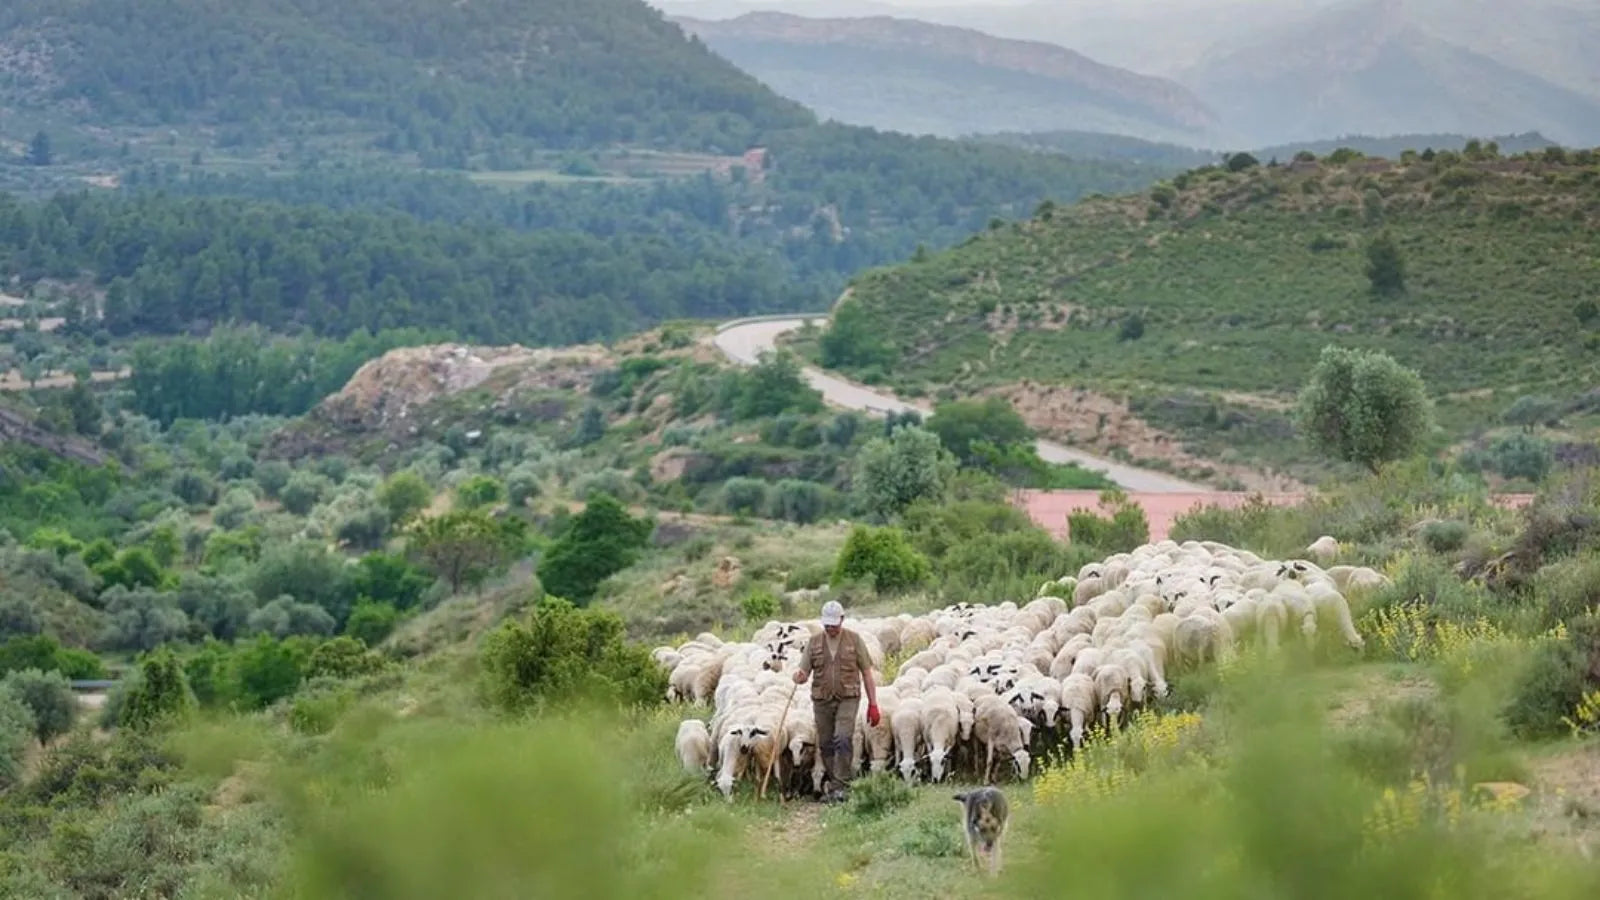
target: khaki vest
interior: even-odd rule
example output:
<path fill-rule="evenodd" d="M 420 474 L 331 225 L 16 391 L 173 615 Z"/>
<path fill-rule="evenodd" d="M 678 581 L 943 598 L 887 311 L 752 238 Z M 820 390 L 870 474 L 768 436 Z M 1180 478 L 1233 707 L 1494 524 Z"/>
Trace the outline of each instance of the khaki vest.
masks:
<path fill-rule="evenodd" d="M 857 656 L 858 636 L 848 629 L 840 629 L 838 656 L 829 660 L 827 649 L 827 634 L 819 632 L 809 640 L 807 649 L 812 667 L 811 699 L 824 701 L 859 697 L 861 693 L 861 671 Z"/>

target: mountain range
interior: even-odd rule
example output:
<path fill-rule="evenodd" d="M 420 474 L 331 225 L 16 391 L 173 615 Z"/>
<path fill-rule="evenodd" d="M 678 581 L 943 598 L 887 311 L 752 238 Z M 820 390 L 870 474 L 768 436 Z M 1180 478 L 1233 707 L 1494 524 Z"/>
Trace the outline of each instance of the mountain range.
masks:
<path fill-rule="evenodd" d="M 999 4 L 900 5 L 829 0 L 657 0 L 658 6 L 675 16 L 750 22 L 751 10 L 772 10 L 821 17 L 854 10 L 856 32 L 835 18 L 828 27 L 837 46 L 882 46 L 885 20 L 900 19 L 904 45 L 930 23 L 980 31 L 1008 48 L 1003 57 L 1024 55 L 1011 41 L 1052 43 L 1119 72 L 1128 83 L 1142 74 L 1181 86 L 1208 115 L 1206 127 L 1176 134 L 1146 116 L 1123 121 L 1115 133 L 1223 148 L 1306 141 L 1343 133 L 1459 132 L 1482 135 L 1537 131 L 1565 144 L 1600 144 L 1600 5 L 1576 0 L 1151 0 L 1139 4 L 1057 0 Z M 1027 107 L 1029 116 L 1070 120 L 1054 129 L 1095 131 L 1080 92 L 1061 90 L 1054 105 L 1036 106 L 1034 86 L 1018 87 L 1009 106 L 994 99 L 996 72 L 954 65 L 945 50 L 876 55 L 876 82 L 896 86 L 893 99 L 874 100 L 862 86 L 848 92 L 836 73 L 842 57 L 854 60 L 866 50 L 819 52 L 798 40 L 760 32 L 759 53 L 748 43 L 734 43 L 727 22 L 708 45 L 774 86 L 829 115 L 844 110 L 860 118 L 873 106 L 936 104 L 953 131 L 1027 130 L 990 127 L 999 110 Z M 873 124 L 893 128 L 896 120 L 884 111 Z M 827 101 L 806 99 L 792 83 Z"/>
<path fill-rule="evenodd" d="M 785 95 L 800 101 L 822 116 L 853 124 L 953 137 L 973 132 L 1046 131 L 1069 128 L 1181 140 L 1203 135 L 1215 125 L 1215 115 L 1192 92 L 1174 82 L 1100 64 L 1079 53 L 1049 43 L 1000 39 L 972 30 L 886 16 L 819 19 L 776 13 L 752 13 L 721 21 L 679 17 L 672 19 L 715 51 Z"/>

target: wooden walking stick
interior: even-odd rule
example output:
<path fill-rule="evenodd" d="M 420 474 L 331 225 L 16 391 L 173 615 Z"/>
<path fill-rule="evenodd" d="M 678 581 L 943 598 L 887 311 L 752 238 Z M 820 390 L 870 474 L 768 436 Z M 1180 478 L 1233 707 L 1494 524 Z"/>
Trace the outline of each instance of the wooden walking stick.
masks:
<path fill-rule="evenodd" d="M 780 755 L 784 749 L 780 741 L 782 737 L 788 709 L 791 703 L 799 684 L 795 683 L 792 687 L 784 706 L 775 732 L 773 736 L 774 749 L 763 777 L 758 792 L 758 800 L 764 800 L 766 788 L 772 772 Z"/>

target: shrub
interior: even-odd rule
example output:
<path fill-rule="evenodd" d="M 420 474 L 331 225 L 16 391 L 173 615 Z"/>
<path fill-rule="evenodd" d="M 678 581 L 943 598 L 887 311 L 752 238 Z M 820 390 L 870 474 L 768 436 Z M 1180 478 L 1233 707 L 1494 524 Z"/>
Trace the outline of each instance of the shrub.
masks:
<path fill-rule="evenodd" d="M 1600 617 L 1592 613 L 1573 623 L 1565 639 L 1541 641 L 1525 664 L 1505 713 L 1506 721 L 1517 735 L 1524 738 L 1546 738 L 1568 733 L 1570 729 L 1564 721 L 1583 700 L 1586 691 L 1593 686 L 1591 668 L 1600 656 Z"/>
<path fill-rule="evenodd" d="M 1069 539 L 1072 543 L 1085 545 L 1107 553 L 1128 552 L 1149 541 L 1148 521 L 1142 508 L 1119 490 L 1102 492 L 1099 499 L 1102 506 L 1111 507 L 1112 513 L 1109 518 L 1102 517 L 1090 510 L 1082 510 L 1068 514 Z"/>
<path fill-rule="evenodd" d="M 355 693 L 347 688 L 329 687 L 319 690 L 308 690 L 294 698 L 288 710 L 288 723 L 295 732 L 307 735 L 320 735 L 330 732 L 340 717 L 355 702 Z"/>
<path fill-rule="evenodd" d="M 144 656 L 140 661 L 136 678 L 118 700 L 115 715 L 117 725 L 138 730 L 147 730 L 172 724 L 185 718 L 196 706 L 196 699 L 188 684 L 182 665 L 170 649 L 162 648 Z M 108 697 L 108 711 L 112 705 Z"/>
<path fill-rule="evenodd" d="M 1465 543 L 1471 531 L 1467 524 L 1459 521 L 1437 521 L 1428 523 L 1422 531 L 1422 538 L 1425 545 L 1435 553 L 1450 553 L 1460 549 Z"/>
<path fill-rule="evenodd" d="M 279 499 L 285 510 L 296 515 L 306 515 L 331 489 L 331 484 L 326 477 L 310 472 L 302 470 L 293 473 L 286 484 L 279 493 Z"/>
<path fill-rule="evenodd" d="M 1553 452 L 1549 441 L 1524 432 L 1518 432 L 1503 436 L 1494 442 L 1490 449 L 1491 458 L 1497 471 L 1506 478 L 1520 478 L 1535 482 L 1542 481 L 1553 465 Z"/>
<path fill-rule="evenodd" d="M 367 503 L 345 517 L 339 522 L 335 530 L 335 536 L 342 545 L 352 548 L 366 550 L 375 549 L 382 546 L 390 528 L 390 520 L 388 512 L 382 507 L 374 504 Z"/>
<path fill-rule="evenodd" d="M 876 592 L 887 593 L 907 590 L 923 582 L 929 575 L 930 565 L 926 557 L 913 548 L 900 528 L 857 525 L 850 532 L 836 562 L 832 578 L 834 585 L 855 581 L 870 584 Z"/>
<path fill-rule="evenodd" d="M 294 693 L 300 685 L 303 675 L 300 661 L 285 643 L 261 634 L 254 641 L 239 648 L 233 657 L 233 675 L 238 697 L 245 709 L 260 709 Z"/>
<path fill-rule="evenodd" d="M 267 497 L 276 499 L 286 486 L 292 475 L 293 471 L 286 461 L 279 460 L 269 460 L 258 465 L 255 470 L 254 478 Z"/>
<path fill-rule="evenodd" d="M 36 727 L 31 710 L 21 699 L 7 689 L 0 687 L 0 791 L 4 791 L 21 780 L 24 759 L 35 738 Z"/>
<path fill-rule="evenodd" d="M 663 701 L 667 678 L 645 648 L 624 642 L 622 619 L 609 612 L 579 608 L 562 598 L 546 596 L 537 604 L 525 622 L 508 621 L 486 636 L 480 655 L 483 691 L 489 703 L 504 713 L 516 713 L 547 706 L 557 706 L 594 700 L 631 705 L 652 705 Z"/>
<path fill-rule="evenodd" d="M 378 492 L 378 500 L 387 510 L 391 522 L 402 525 L 407 523 L 432 502 L 433 490 L 422 476 L 414 471 L 407 470 L 398 472 L 386 479 Z"/>
<path fill-rule="evenodd" d="M 341 636 L 322 642 L 312 652 L 304 667 L 304 677 L 308 679 L 320 677 L 347 679 L 379 672 L 387 665 L 387 661 L 379 654 L 369 651 L 365 644 L 353 637 Z"/>
<path fill-rule="evenodd" d="M 740 602 L 740 608 L 745 620 L 751 623 L 763 623 L 775 617 L 780 611 L 781 605 L 778 597 L 766 588 L 755 588 L 745 595 Z"/>
<path fill-rule="evenodd" d="M 529 499 L 537 497 L 541 492 L 541 483 L 537 472 L 531 466 L 519 465 L 506 478 L 506 499 L 511 506 L 517 508 L 523 507 Z"/>
<path fill-rule="evenodd" d="M 67 679 L 58 672 L 45 673 L 35 668 L 11 673 L 0 681 L 0 692 L 9 692 L 30 709 L 33 719 L 34 735 L 40 744 L 47 744 L 55 737 L 70 730 L 77 719 L 78 703 Z"/>
<path fill-rule="evenodd" d="M 730 513 L 738 515 L 755 515 L 765 510 L 768 500 L 768 485 L 760 479 L 744 477 L 736 477 L 728 480 L 723 487 L 722 500 L 724 508 Z"/>
<path fill-rule="evenodd" d="M 473 476 L 456 488 L 457 506 L 464 509 L 476 509 L 495 504 L 505 497 L 505 487 L 499 480 L 491 476 L 482 474 Z"/>
<path fill-rule="evenodd" d="M 916 798 L 913 789 L 900 778 L 891 773 L 883 772 L 856 779 L 851 785 L 849 807 L 852 813 L 859 817 L 880 817 L 910 804 Z"/>
<path fill-rule="evenodd" d="M 398 621 L 398 614 L 395 606 L 387 602 L 382 603 L 363 600 L 354 607 L 345 624 L 343 632 L 370 647 L 375 647 L 392 633 Z"/>
<path fill-rule="evenodd" d="M 796 479 L 784 479 L 777 483 L 771 497 L 771 513 L 773 517 L 801 524 L 807 524 L 817 521 L 827 509 L 829 499 L 822 486 L 813 482 Z"/>

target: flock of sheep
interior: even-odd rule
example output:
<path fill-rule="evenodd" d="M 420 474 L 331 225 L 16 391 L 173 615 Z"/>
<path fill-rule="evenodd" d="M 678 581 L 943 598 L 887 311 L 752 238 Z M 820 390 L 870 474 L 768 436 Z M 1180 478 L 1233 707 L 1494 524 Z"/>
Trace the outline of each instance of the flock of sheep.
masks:
<path fill-rule="evenodd" d="M 853 772 L 896 770 L 907 780 L 942 781 L 963 760 L 988 783 L 997 760 L 1010 760 L 1021 779 L 1027 779 L 1036 734 L 1042 744 L 1057 744 L 1064 735 L 1074 749 L 1082 745 L 1087 729 L 1098 720 L 1116 728 L 1132 709 L 1168 692 L 1168 669 L 1203 665 L 1249 640 L 1274 651 L 1292 628 L 1308 642 L 1330 629 L 1352 648 L 1362 648 L 1347 598 L 1385 586 L 1389 579 L 1368 567 L 1324 566 L 1339 550 L 1326 536 L 1307 548 L 1308 559 L 1276 561 L 1211 541 L 1160 542 L 1115 555 L 1042 587 L 1037 598 L 1025 604 L 954 605 L 920 616 L 902 615 L 846 621 L 866 641 L 876 676 L 890 656 L 903 659 L 891 684 L 878 684 L 879 725 L 868 725 L 863 701 L 851 745 Z M 685 719 L 677 732 L 676 749 L 685 770 L 709 775 L 726 798 L 741 778 L 759 781 L 772 765 L 775 783 L 789 790 L 821 793 L 824 771 L 807 691 L 794 692 L 793 672 L 818 624 L 768 622 L 747 642 L 725 642 L 707 633 L 676 647 L 657 647 L 653 658 L 669 672 L 668 701 L 712 705 L 711 720 Z"/>

